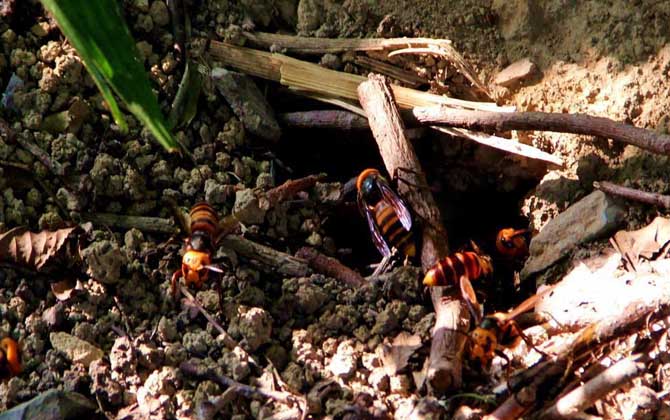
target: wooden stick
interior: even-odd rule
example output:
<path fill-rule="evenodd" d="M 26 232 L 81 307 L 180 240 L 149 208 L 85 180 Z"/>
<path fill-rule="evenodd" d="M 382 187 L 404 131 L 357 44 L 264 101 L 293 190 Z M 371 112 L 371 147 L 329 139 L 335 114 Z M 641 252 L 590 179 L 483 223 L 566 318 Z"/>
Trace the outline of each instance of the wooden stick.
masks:
<path fill-rule="evenodd" d="M 320 110 L 316 111 L 311 111 L 295 112 L 280 114 L 279 118 L 282 123 L 288 126 L 298 128 L 319 128 L 349 130 L 355 130 L 368 129 L 369 125 L 366 119 L 348 111 L 334 110 Z"/>
<path fill-rule="evenodd" d="M 82 220 L 91 222 L 95 225 L 103 225 L 115 228 L 125 229 L 136 228 L 145 232 L 172 234 L 177 233 L 178 229 L 171 219 L 151 217 L 123 215 L 108 213 L 92 213 L 90 214 L 82 214 Z"/>
<path fill-rule="evenodd" d="M 64 168 L 58 161 L 52 160 L 50 155 L 46 151 L 42 150 L 39 146 L 31 141 L 23 139 L 20 135 L 15 137 L 17 143 L 23 148 L 30 153 L 49 169 L 53 174 L 60 177 L 64 176 L 65 172 Z"/>
<path fill-rule="evenodd" d="M 498 131 L 519 130 L 537 130 L 589 135 L 607 138 L 636 146 L 649 151 L 666 155 L 670 155 L 670 136 L 615 121 L 608 118 L 591 116 L 582 114 L 570 114 L 535 112 L 520 112 L 506 113 L 483 111 L 474 111 L 448 108 L 443 106 L 425 108 L 421 107 L 414 109 L 413 113 L 419 121 L 431 124 L 446 124 L 451 126 L 477 130 L 494 130 Z"/>
<path fill-rule="evenodd" d="M 228 388 L 230 387 L 235 388 L 237 393 L 247 398 L 252 399 L 260 400 L 271 399 L 286 404 L 292 405 L 296 403 L 300 403 L 301 397 L 291 393 L 283 391 L 277 391 L 265 390 L 240 383 L 226 376 L 218 374 L 212 369 L 207 369 L 187 361 L 181 363 L 180 370 L 188 376 L 201 380 L 210 380 L 218 383 Z"/>
<path fill-rule="evenodd" d="M 404 136 L 404 127 L 389 87 L 381 76 L 371 74 L 368 81 L 361 84 L 358 89 L 360 101 L 367 114 L 371 128 L 388 172 L 394 175 L 400 170 L 408 170 L 403 175 L 409 183 L 417 185 L 428 185 L 413 147 Z M 465 341 L 465 332 L 469 323 L 469 315 L 466 307 L 458 300 L 451 298 L 443 299 L 443 288 L 431 288 L 431 295 L 436 314 L 436 324 L 433 331 L 433 338 L 428 373 L 428 380 L 433 391 L 440 393 L 461 386 L 461 361 L 460 357 Z M 411 188 L 405 183 L 399 183 L 398 190 L 413 208 L 415 214 L 425 221 L 422 234 L 421 264 L 424 271 L 429 270 L 439 258 L 448 254 L 447 238 L 443 228 L 440 212 L 431 194 L 427 189 Z"/>
<path fill-rule="evenodd" d="M 227 332 L 205 309 L 200 303 L 188 290 L 184 285 L 180 285 L 180 291 L 188 300 L 190 304 L 197 308 L 198 310 L 219 333 L 223 338 L 223 343 L 228 349 L 232 351 L 239 347 L 242 352 L 247 355 L 249 360 L 256 363 L 254 359 L 243 349 L 239 345 L 239 343 L 230 336 Z"/>
<path fill-rule="evenodd" d="M 562 397 L 547 409 L 542 412 L 539 417 L 545 419 L 565 419 L 572 418 L 579 413 L 588 408 L 598 400 L 606 395 L 610 392 L 620 387 L 643 374 L 646 370 L 647 363 L 650 359 L 648 354 L 637 354 L 621 360 L 581 386 L 573 390 Z"/>
<path fill-rule="evenodd" d="M 605 181 L 593 182 L 594 188 L 598 189 L 608 194 L 619 196 L 628 199 L 658 206 L 665 208 L 670 208 L 670 196 L 661 194 L 648 192 L 626 187 Z"/>
<path fill-rule="evenodd" d="M 266 192 L 266 197 L 270 203 L 270 207 L 276 205 L 278 202 L 286 200 L 301 191 L 304 191 L 311 188 L 320 180 L 325 177 L 321 175 L 311 175 L 295 180 L 288 180 L 281 185 L 271 189 Z"/>
<path fill-rule="evenodd" d="M 547 399 L 546 391 L 542 393 L 542 401 L 538 400 L 520 405 L 517 397 L 520 391 L 525 395 L 535 395 L 540 393 L 539 388 L 548 389 L 556 386 L 553 382 L 565 375 L 565 370 L 569 366 L 573 369 L 579 368 L 590 356 L 595 350 L 614 340 L 618 339 L 642 328 L 655 319 L 667 317 L 670 313 L 670 287 L 660 288 L 657 295 L 644 302 L 636 302 L 629 305 L 619 315 L 604 319 L 585 328 L 571 340 L 552 349 L 557 356 L 543 360 L 528 369 L 529 373 L 523 372 L 509 380 L 512 391 L 517 390 L 516 395 L 512 395 L 492 413 L 484 418 L 488 420 L 505 420 L 519 417 L 534 405 L 541 403 Z M 506 416 L 508 412 L 515 413 L 512 417 Z"/>
<path fill-rule="evenodd" d="M 319 253 L 316 249 L 309 247 L 302 247 L 296 252 L 296 257 L 305 259 L 314 271 L 339 280 L 347 284 L 353 288 L 361 287 L 365 281 L 363 277 L 357 272 L 344 265 L 336 259 Z"/>
<path fill-rule="evenodd" d="M 229 248 L 233 250 L 245 258 L 259 262 L 259 268 L 271 273 L 277 272 L 283 275 L 294 277 L 304 277 L 312 272 L 306 262 L 289 254 L 278 251 L 270 247 L 263 245 L 257 243 L 239 236 L 230 235 L 223 238 L 220 242 L 221 246 Z"/>

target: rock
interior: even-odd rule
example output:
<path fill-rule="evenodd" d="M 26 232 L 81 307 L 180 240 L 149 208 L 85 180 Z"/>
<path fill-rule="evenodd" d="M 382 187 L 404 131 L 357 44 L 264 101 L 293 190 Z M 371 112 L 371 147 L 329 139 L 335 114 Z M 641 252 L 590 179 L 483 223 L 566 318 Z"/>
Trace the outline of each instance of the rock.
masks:
<path fill-rule="evenodd" d="M 149 10 L 149 14 L 151 17 L 154 24 L 158 26 L 165 26 L 170 22 L 170 18 L 168 9 L 165 2 L 162 0 L 157 0 L 152 2 Z"/>
<path fill-rule="evenodd" d="M 576 246 L 595 239 L 604 235 L 611 231 L 623 221 L 625 214 L 625 210 L 611 198 L 601 191 L 595 191 L 571 206 L 545 225 L 541 232 L 532 239 L 529 249 L 530 256 L 521 272 L 521 278 L 525 279 L 534 274 L 539 273 L 565 256 Z"/>
<path fill-rule="evenodd" d="M 404 374 L 397 375 L 393 375 L 390 379 L 390 384 L 391 392 L 400 394 L 404 395 L 408 395 L 412 384 L 412 382 L 408 375 Z"/>
<path fill-rule="evenodd" d="M 378 392 L 387 392 L 389 389 L 390 381 L 388 376 L 383 368 L 375 368 L 370 374 L 367 379 L 369 384 Z"/>
<path fill-rule="evenodd" d="M 163 352 L 157 349 L 154 344 L 150 343 L 142 343 L 137 346 L 138 354 L 138 362 L 140 366 L 153 370 L 158 368 L 163 361 Z"/>
<path fill-rule="evenodd" d="M 163 341 L 168 342 L 172 342 L 177 340 L 178 336 L 176 325 L 173 319 L 164 316 L 160 319 L 157 330 L 159 338 Z"/>
<path fill-rule="evenodd" d="M 90 276 L 103 283 L 108 284 L 114 284 L 119 281 L 121 266 L 126 263 L 125 257 L 116 243 L 107 240 L 97 241 L 92 244 L 82 252 L 83 257 L 88 267 L 87 272 Z"/>
<path fill-rule="evenodd" d="M 301 284 L 294 296 L 296 306 L 305 314 L 309 315 L 314 313 L 324 306 L 324 305 L 328 300 L 328 295 L 319 287 L 311 283 Z"/>
<path fill-rule="evenodd" d="M 71 335 L 63 332 L 50 333 L 50 341 L 53 348 L 64 353 L 72 363 L 81 363 L 87 367 L 94 361 L 102 358 L 104 355 L 103 351 L 97 347 L 89 343 Z"/>
<path fill-rule="evenodd" d="M 267 209 L 261 208 L 259 201 L 252 189 L 244 189 L 236 192 L 236 200 L 232 212 L 233 216 L 243 224 L 259 224 L 264 222 Z"/>
<path fill-rule="evenodd" d="M 327 205 L 334 205 L 338 203 L 342 200 L 343 194 L 343 188 L 341 183 L 325 183 L 317 182 L 313 188 L 313 196 L 315 197 L 315 201 Z"/>
<path fill-rule="evenodd" d="M 512 63 L 496 75 L 493 82 L 501 86 L 508 87 L 533 75 L 537 72 L 537 66 L 529 58 L 525 58 Z"/>
<path fill-rule="evenodd" d="M 272 330 L 272 318 L 268 312 L 261 308 L 255 307 L 250 308 L 243 306 L 238 307 L 237 327 L 240 334 L 244 339 L 249 350 L 254 351 L 264 344 L 269 342 Z"/>
<path fill-rule="evenodd" d="M 649 420 L 656 418 L 655 414 L 662 404 L 655 391 L 645 386 L 638 385 L 632 387 L 628 392 L 617 394 L 615 398 L 618 406 L 620 409 L 624 419 Z"/>
<path fill-rule="evenodd" d="M 501 0 L 494 0 L 491 6 L 492 11 L 499 17 L 499 25 L 502 36 L 507 40 L 525 38 L 532 40 L 543 26 L 543 16 L 541 2 L 537 2 L 532 0 L 519 0 L 515 1 Z"/>
<path fill-rule="evenodd" d="M 211 76 L 218 90 L 230 105 L 233 111 L 249 132 L 261 138 L 275 142 L 279 140 L 281 133 L 280 127 L 276 120 L 272 109 L 252 79 L 245 75 L 220 68 L 216 68 L 211 71 Z"/>
<path fill-rule="evenodd" d="M 59 302 L 54 305 L 46 309 L 42 314 L 42 318 L 45 323 L 50 330 L 58 330 L 65 320 L 65 306 Z"/>
<path fill-rule="evenodd" d="M 327 368 L 334 375 L 345 379 L 351 377 L 355 372 L 357 364 L 357 357 L 354 349 L 349 341 L 344 341 L 339 345 L 337 350 Z"/>
<path fill-rule="evenodd" d="M 300 0 L 297 9 L 297 28 L 299 32 L 314 31 L 320 27 L 325 16 L 325 12 L 323 4 L 320 0 Z"/>
<path fill-rule="evenodd" d="M 137 358 L 130 339 L 126 336 L 116 338 L 109 355 L 110 363 L 113 371 L 125 377 L 133 375 L 136 373 L 137 363 Z"/>
<path fill-rule="evenodd" d="M 49 390 L 28 401 L 13 408 L 5 412 L 0 415 L 0 420 L 21 419 L 60 420 L 83 418 L 91 418 L 97 409 L 97 405 L 93 403 L 82 395 L 75 392 L 67 392 L 59 390 Z"/>
<path fill-rule="evenodd" d="M 273 15 L 274 1 L 265 0 L 261 1 L 257 0 L 241 0 L 240 3 L 253 22 L 265 27 L 267 27 L 271 22 Z"/>
<path fill-rule="evenodd" d="M 146 418 L 165 418 L 174 417 L 173 409 L 169 403 L 169 397 L 175 394 L 177 388 L 180 384 L 180 373 L 176 368 L 170 367 L 163 367 L 161 370 L 157 370 L 150 374 L 143 386 L 140 387 L 137 392 L 137 401 L 140 415 Z"/>

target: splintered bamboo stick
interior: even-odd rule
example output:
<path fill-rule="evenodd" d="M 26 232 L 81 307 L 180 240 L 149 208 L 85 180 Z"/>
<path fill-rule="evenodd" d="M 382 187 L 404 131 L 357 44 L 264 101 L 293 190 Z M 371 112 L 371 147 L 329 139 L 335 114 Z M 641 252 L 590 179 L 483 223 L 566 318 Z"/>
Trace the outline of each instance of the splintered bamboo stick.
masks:
<path fill-rule="evenodd" d="M 276 81 L 292 89 L 299 91 L 308 91 L 315 94 L 342 99 L 357 100 L 357 88 L 360 83 L 367 81 L 365 77 L 324 68 L 316 64 L 289 57 L 281 54 L 265 52 L 216 41 L 211 41 L 209 51 L 216 60 L 225 65 L 254 76 Z M 486 111 L 505 112 L 514 112 L 514 107 L 502 107 L 490 102 L 477 102 L 456 99 L 395 85 L 390 85 L 397 103 L 402 108 L 409 109 L 422 106 L 446 105 L 452 107 Z"/>
<path fill-rule="evenodd" d="M 348 51 L 372 51 L 397 50 L 389 53 L 389 57 L 395 54 L 428 54 L 437 55 L 452 63 L 471 83 L 483 92 L 490 96 L 487 87 L 481 81 L 473 68 L 455 48 L 450 40 L 444 39 L 420 38 L 392 38 L 388 39 L 380 38 L 357 39 L 353 38 L 345 39 L 314 38 L 258 32 L 242 32 L 245 37 L 254 44 L 265 48 L 278 47 L 294 53 L 313 54 L 334 53 Z"/>
<path fill-rule="evenodd" d="M 242 32 L 243 36 L 256 45 L 266 48 L 274 46 L 296 53 L 307 54 L 335 53 L 349 51 L 378 51 L 390 49 L 405 48 L 416 46 L 451 46 L 451 41 L 446 39 L 419 38 L 317 38 L 259 32 Z"/>

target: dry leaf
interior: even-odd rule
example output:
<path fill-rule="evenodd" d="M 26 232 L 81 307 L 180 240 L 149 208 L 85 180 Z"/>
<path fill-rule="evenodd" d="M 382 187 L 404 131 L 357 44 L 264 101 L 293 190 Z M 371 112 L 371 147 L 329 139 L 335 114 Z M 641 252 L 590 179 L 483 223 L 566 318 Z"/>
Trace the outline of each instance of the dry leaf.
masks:
<path fill-rule="evenodd" d="M 649 260 L 653 260 L 666 253 L 670 240 L 670 219 L 661 217 L 657 217 L 647 226 L 641 229 L 634 231 L 620 231 L 615 234 L 611 240 L 612 245 L 617 250 L 624 260 L 629 271 L 637 271 L 640 257 Z"/>
<path fill-rule="evenodd" d="M 389 376 L 393 376 L 399 371 L 403 369 L 407 364 L 414 351 L 422 346 L 420 335 L 412 335 L 406 332 L 402 332 L 395 337 L 392 344 L 385 343 L 383 347 L 381 358 L 386 372 Z"/>
<path fill-rule="evenodd" d="M 0 236 L 0 261 L 9 261 L 20 265 L 27 266 L 39 271 L 50 261 L 54 259 L 64 247 L 69 239 L 74 238 L 83 231 L 79 226 L 69 228 L 61 229 L 54 231 L 43 231 L 36 233 L 28 231 L 26 227 L 20 227 L 14 228 Z"/>

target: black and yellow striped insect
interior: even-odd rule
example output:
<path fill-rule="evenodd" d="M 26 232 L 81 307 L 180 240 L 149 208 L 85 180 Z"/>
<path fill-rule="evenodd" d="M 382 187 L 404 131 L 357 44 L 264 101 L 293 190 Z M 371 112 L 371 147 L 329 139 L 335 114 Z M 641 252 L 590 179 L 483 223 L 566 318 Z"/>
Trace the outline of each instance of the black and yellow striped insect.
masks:
<path fill-rule="evenodd" d="M 531 296 L 509 312 L 497 312 L 483 318 L 477 327 L 470 334 L 471 340 L 471 344 L 469 352 L 470 358 L 479 362 L 482 367 L 489 367 L 493 357 L 497 354 L 504 356 L 501 350 L 505 348 L 513 348 L 517 346 L 522 339 L 531 347 L 536 349 L 538 352 L 543 353 L 534 346 L 528 337 L 524 334 L 522 329 L 517 322 L 517 318 L 524 313 L 529 311 L 534 308 L 542 297 L 551 291 L 554 287 L 548 287 L 540 293 Z"/>
<path fill-rule="evenodd" d="M 220 268 L 211 264 L 212 257 L 221 234 L 218 217 L 215 210 L 207 202 L 201 202 L 194 205 L 189 212 L 190 224 L 190 234 L 186 241 L 186 250 L 182 258 L 181 268 L 175 271 L 172 277 L 171 284 L 172 295 L 176 295 L 177 289 L 178 278 L 183 276 L 186 287 L 192 285 L 199 289 L 208 279 L 210 271 L 223 273 Z"/>
<path fill-rule="evenodd" d="M 472 251 L 456 252 L 445 257 L 435 263 L 432 268 L 427 271 L 423 280 L 423 284 L 428 287 L 443 286 L 453 286 L 459 288 L 462 298 L 468 306 L 469 311 L 477 323 L 481 318 L 481 307 L 477 300 L 476 294 L 472 286 L 471 281 L 490 274 L 494 271 L 490 257 L 482 253 L 475 243 L 471 242 Z"/>
<path fill-rule="evenodd" d="M 22 372 L 20 351 L 18 343 L 11 338 L 7 337 L 0 340 L 0 380 L 10 378 L 18 375 Z"/>
<path fill-rule="evenodd" d="M 395 193 L 386 179 L 375 169 L 364 169 L 358 177 L 356 185 L 358 193 L 357 200 L 360 212 L 365 216 L 372 238 L 373 242 L 377 249 L 384 257 L 388 257 L 392 254 L 391 247 L 395 247 L 405 257 L 413 258 L 416 253 L 416 246 L 414 236 L 411 230 L 412 226 L 412 219 L 409 209 L 400 197 Z"/>

